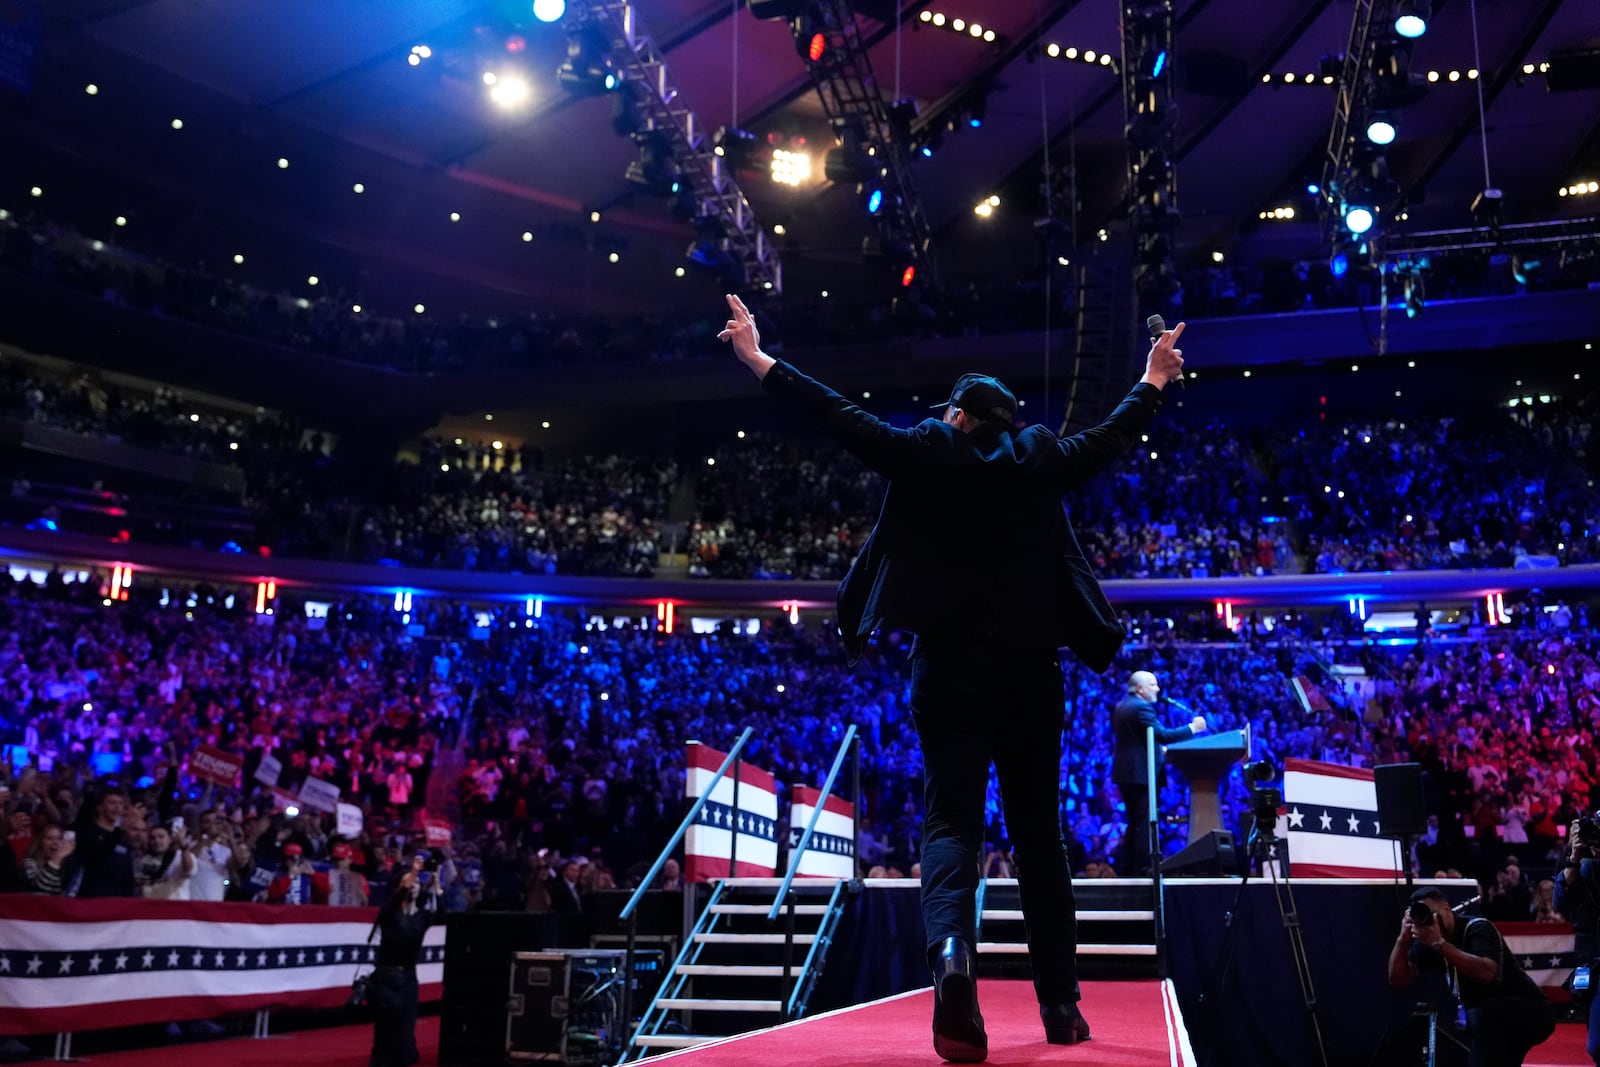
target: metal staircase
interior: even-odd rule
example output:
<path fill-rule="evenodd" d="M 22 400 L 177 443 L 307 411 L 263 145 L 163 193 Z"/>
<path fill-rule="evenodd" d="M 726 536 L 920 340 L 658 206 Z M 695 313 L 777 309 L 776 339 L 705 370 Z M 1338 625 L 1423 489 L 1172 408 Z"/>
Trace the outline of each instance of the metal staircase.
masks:
<path fill-rule="evenodd" d="M 654 1051 L 687 1048 L 803 1016 L 844 909 L 844 894 L 849 883 L 828 879 L 794 881 L 779 923 L 768 922 L 773 896 L 785 880 L 776 878 L 735 878 L 718 881 L 653 1002 L 647 1008 L 621 1062 L 638 1061 Z"/>
<path fill-rule="evenodd" d="M 1087 979 L 1161 976 L 1164 969 L 1157 936 L 1157 917 L 1153 907 L 1153 883 L 1149 878 L 1079 879 L 1073 882 L 1078 911 L 1078 960 L 1080 975 Z M 1028 973 L 1027 949 L 1017 880 L 1013 879 L 988 879 L 980 883 L 978 945 L 980 976 L 1021 977 Z"/>

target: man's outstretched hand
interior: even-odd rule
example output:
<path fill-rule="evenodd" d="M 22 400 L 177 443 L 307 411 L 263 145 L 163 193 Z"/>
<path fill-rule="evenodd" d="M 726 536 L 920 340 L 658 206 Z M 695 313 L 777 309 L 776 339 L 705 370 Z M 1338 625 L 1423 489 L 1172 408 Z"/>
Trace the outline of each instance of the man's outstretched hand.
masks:
<path fill-rule="evenodd" d="M 1180 321 L 1173 329 L 1162 332 L 1154 341 L 1147 359 L 1146 371 L 1141 381 L 1163 388 L 1170 382 L 1181 377 L 1183 364 L 1182 351 L 1175 346 L 1186 324 Z"/>
<path fill-rule="evenodd" d="M 760 336 L 752 313 L 736 295 L 728 294 L 726 300 L 732 317 L 727 322 L 723 331 L 719 333 L 718 339 L 731 344 L 737 357 L 761 379 L 776 361 L 760 350 Z"/>

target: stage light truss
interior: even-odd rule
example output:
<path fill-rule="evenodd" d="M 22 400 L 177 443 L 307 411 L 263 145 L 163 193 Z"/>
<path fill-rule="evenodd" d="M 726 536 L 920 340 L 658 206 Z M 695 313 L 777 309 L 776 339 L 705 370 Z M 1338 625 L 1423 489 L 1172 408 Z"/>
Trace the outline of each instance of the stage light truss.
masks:
<path fill-rule="evenodd" d="M 661 49 L 641 26 L 635 6 L 625 0 L 589 0 L 568 6 L 569 19 L 594 23 L 605 33 L 612 45 L 613 60 L 625 80 L 619 91 L 626 92 L 637 86 L 636 101 L 644 130 L 664 133 L 682 180 L 686 181 L 697 205 L 697 218 L 719 222 L 723 249 L 742 266 L 749 288 L 779 293 L 782 289 L 782 270 L 778 252 L 756 220 L 751 205 L 735 181 L 732 169 L 714 152 L 711 131 L 703 127 L 671 78 Z"/>
<path fill-rule="evenodd" d="M 1175 130 L 1178 116 L 1173 73 L 1173 0 L 1121 0 L 1122 60 L 1120 67 L 1128 148 L 1127 171 L 1130 234 L 1133 241 L 1135 291 L 1140 317 L 1161 313 L 1177 287 L 1173 237 L 1181 218 L 1177 203 Z"/>
<path fill-rule="evenodd" d="M 1388 235 L 1379 245 L 1383 257 L 1390 260 L 1402 260 L 1421 255 L 1440 255 L 1449 253 L 1535 247 L 1563 248 L 1576 251 L 1594 251 L 1600 244 L 1600 217 L 1577 218 L 1502 225 L 1492 230 L 1482 227 L 1466 228 Z"/>
<path fill-rule="evenodd" d="M 910 250 L 907 264 L 915 267 L 914 277 L 922 283 L 937 285 L 937 266 L 933 255 L 932 232 L 912 178 L 910 166 L 911 145 L 902 137 L 895 136 L 889 109 L 877 82 L 851 6 L 846 0 L 815 0 L 803 16 L 787 19 L 797 45 L 811 52 L 821 37 L 820 55 L 805 65 L 830 123 L 847 147 L 863 151 L 888 204 L 894 205 L 870 216 L 882 246 Z"/>
<path fill-rule="evenodd" d="M 1373 113 L 1376 84 L 1371 68 L 1379 44 L 1394 21 L 1396 0 L 1355 0 L 1349 41 L 1339 66 L 1340 71 L 1335 86 L 1335 105 L 1326 152 L 1321 187 L 1325 219 L 1335 244 L 1342 238 L 1343 211 L 1351 206 L 1351 198 L 1363 180 L 1375 186 L 1383 184 L 1378 173 L 1358 173 L 1357 151 L 1366 138 L 1367 121 Z M 1370 210 L 1390 206 L 1379 202 L 1376 187 L 1360 205 Z M 1387 179 L 1385 167 L 1381 179 Z"/>

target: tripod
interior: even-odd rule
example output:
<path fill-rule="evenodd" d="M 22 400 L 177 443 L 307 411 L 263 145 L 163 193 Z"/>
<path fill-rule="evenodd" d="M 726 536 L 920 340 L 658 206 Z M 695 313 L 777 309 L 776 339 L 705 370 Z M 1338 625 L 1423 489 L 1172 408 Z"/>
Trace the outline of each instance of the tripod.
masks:
<path fill-rule="evenodd" d="M 1317 1000 L 1303 939 L 1303 933 L 1290 881 L 1287 876 L 1280 880 L 1274 859 L 1279 843 L 1271 824 L 1258 823 L 1252 830 L 1247 844 L 1245 869 L 1230 908 L 1225 914 L 1224 931 L 1219 951 L 1218 974 L 1209 997 L 1203 993 L 1199 999 L 1202 1008 L 1211 1007 L 1207 1015 L 1208 1023 L 1214 1027 L 1221 1022 L 1217 1013 L 1232 961 L 1231 949 L 1236 923 L 1250 878 L 1250 859 L 1258 862 L 1270 881 L 1279 913 L 1290 942 L 1292 956 L 1304 1003 L 1310 1019 L 1320 1065 L 1327 1067 L 1328 1061 L 1317 1011 Z"/>

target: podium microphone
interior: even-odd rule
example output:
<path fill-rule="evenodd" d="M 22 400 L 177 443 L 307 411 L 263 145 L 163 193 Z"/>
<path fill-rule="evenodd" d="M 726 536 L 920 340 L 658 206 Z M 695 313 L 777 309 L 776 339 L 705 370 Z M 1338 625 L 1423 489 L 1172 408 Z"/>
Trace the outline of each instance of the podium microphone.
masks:
<path fill-rule="evenodd" d="M 1163 317 L 1158 313 L 1147 318 L 1147 325 L 1152 343 L 1159 341 L 1161 334 L 1165 332 L 1167 328 Z M 1181 389 L 1186 388 L 1186 381 L 1181 372 L 1173 380 Z"/>
<path fill-rule="evenodd" d="M 1167 695 L 1166 700 L 1168 704 L 1176 708 L 1186 714 L 1192 715 L 1195 713 L 1186 704 Z"/>

